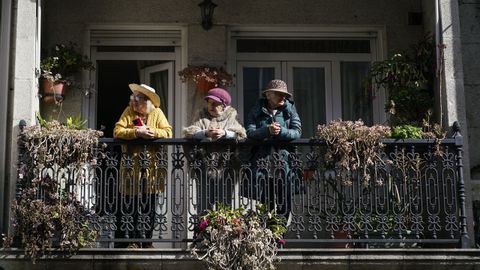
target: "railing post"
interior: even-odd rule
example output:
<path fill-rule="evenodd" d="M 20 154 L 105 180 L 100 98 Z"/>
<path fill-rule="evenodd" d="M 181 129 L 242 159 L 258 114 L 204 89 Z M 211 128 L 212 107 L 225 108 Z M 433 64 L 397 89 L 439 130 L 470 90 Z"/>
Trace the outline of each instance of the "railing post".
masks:
<path fill-rule="evenodd" d="M 460 224 L 460 234 L 461 248 L 469 248 L 469 239 L 467 227 L 466 204 L 465 184 L 464 180 L 463 169 L 463 160 L 462 156 L 463 150 L 463 137 L 460 132 L 460 128 L 459 124 L 456 120 L 452 125 L 453 131 L 453 137 L 455 140 L 455 145 L 457 152 L 457 171 L 459 179 L 458 182 L 459 207 L 460 213 L 459 212 Z"/>
<path fill-rule="evenodd" d="M 19 124 L 19 128 L 20 134 L 17 145 L 18 145 L 18 154 L 17 173 L 17 177 L 15 193 L 15 197 L 17 201 L 21 198 L 23 191 L 23 185 L 22 187 L 24 177 L 25 177 L 24 173 L 25 159 L 24 154 L 25 156 L 25 139 L 24 130 L 27 124 L 25 120 L 20 120 Z"/>

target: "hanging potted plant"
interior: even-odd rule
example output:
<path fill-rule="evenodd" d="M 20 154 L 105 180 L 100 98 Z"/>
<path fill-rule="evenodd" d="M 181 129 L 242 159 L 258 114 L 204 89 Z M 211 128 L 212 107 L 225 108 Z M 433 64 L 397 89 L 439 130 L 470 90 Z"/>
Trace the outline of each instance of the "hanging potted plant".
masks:
<path fill-rule="evenodd" d="M 196 89 L 201 92 L 205 93 L 212 88 L 220 86 L 230 86 L 232 83 L 232 75 L 225 71 L 224 67 L 215 67 L 206 65 L 196 66 L 190 65 L 178 73 L 182 82 L 187 82 L 185 81 L 192 80 L 196 85 Z"/>
<path fill-rule="evenodd" d="M 67 86 L 72 85 L 73 80 L 72 76 L 80 70 L 93 70 L 94 67 L 91 61 L 85 56 L 79 53 L 74 42 L 67 45 L 63 44 L 58 44 L 50 51 L 49 55 L 41 60 L 40 66 L 42 74 L 41 73 L 40 87 L 42 90 L 42 98 L 44 102 L 51 103 L 53 102 L 58 103 L 63 101 L 65 97 L 65 93 Z"/>

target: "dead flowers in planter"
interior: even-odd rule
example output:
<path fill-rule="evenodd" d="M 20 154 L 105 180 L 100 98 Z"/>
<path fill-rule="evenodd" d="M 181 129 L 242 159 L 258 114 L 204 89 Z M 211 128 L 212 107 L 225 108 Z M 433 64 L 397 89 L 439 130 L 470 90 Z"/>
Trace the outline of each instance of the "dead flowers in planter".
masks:
<path fill-rule="evenodd" d="M 61 124 L 57 121 L 46 121 L 37 115 L 40 125 L 28 127 L 20 134 L 19 143 L 21 154 L 19 169 L 19 190 L 17 198 L 12 208 L 14 214 L 13 219 L 14 234 L 21 247 L 25 249 L 25 254 L 34 261 L 54 247 L 71 254 L 80 248 L 93 245 L 97 234 L 88 221 L 93 212 L 87 205 L 84 198 L 78 196 L 81 185 L 78 184 L 89 180 L 92 175 L 91 165 L 96 165 L 98 154 L 100 156 L 102 147 L 98 145 L 98 139 L 103 133 L 99 131 L 80 128 L 83 122 L 74 118 L 69 118 L 66 124 Z"/>
<path fill-rule="evenodd" d="M 317 129 L 316 138 L 325 141 L 327 145 L 324 161 L 326 167 L 333 169 L 337 172 L 335 177 L 346 185 L 351 185 L 354 172 L 360 170 L 362 182 L 365 184 L 369 182 L 370 178 L 367 168 L 382 159 L 378 155 L 379 151 L 383 148 L 383 144 L 379 141 L 390 134 L 390 128 L 382 125 L 375 125 L 371 127 L 365 126 L 363 121 L 347 121 L 335 120 L 326 125 L 319 125 Z"/>

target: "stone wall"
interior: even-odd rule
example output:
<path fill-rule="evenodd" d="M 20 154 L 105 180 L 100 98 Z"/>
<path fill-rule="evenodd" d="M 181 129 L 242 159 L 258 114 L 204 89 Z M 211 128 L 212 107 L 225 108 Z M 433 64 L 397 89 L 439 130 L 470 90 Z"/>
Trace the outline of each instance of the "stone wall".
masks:
<path fill-rule="evenodd" d="M 466 105 L 466 114 L 468 125 L 468 130 L 470 150 L 471 175 L 472 179 L 480 180 L 480 110 L 478 104 L 480 97 L 480 66 L 478 62 L 478 57 L 480 54 L 480 1 L 474 0 L 459 0 L 460 14 L 460 19 L 462 42 L 462 49 L 464 70 L 464 82 Z"/>
<path fill-rule="evenodd" d="M 186 0 L 144 0 L 140 1 L 118 0 L 49 0 L 45 2 L 43 28 L 43 44 L 45 48 L 59 42 L 73 41 L 81 45 L 85 37 L 85 26 L 91 23 L 120 23 L 125 24 L 144 23 L 184 25 L 188 26 L 188 64 L 200 64 L 207 63 L 215 65 L 225 65 L 227 56 L 227 34 L 226 27 L 232 25 L 264 25 L 269 26 L 282 25 L 286 26 L 305 25 L 330 26 L 335 25 L 381 25 L 386 27 L 387 50 L 389 54 L 406 48 L 423 36 L 423 26 L 411 26 L 407 24 L 408 12 L 422 12 L 422 1 L 412 0 L 367 0 L 363 1 L 349 0 L 303 0 L 299 1 L 281 0 L 217 0 L 213 1 L 219 6 L 214 11 L 213 28 L 208 31 L 203 30 L 200 25 L 200 9 L 197 5 L 202 1 Z M 79 92 L 69 92 L 65 102 L 64 111 L 68 114 L 80 114 L 82 98 Z M 193 93 L 189 93 L 188 100 L 198 104 L 199 98 Z M 42 108 L 52 114 L 53 107 Z"/>
<path fill-rule="evenodd" d="M 277 270 L 311 270 L 318 269 L 341 270 L 401 270 L 405 269 L 432 270 L 480 270 L 480 253 L 473 249 L 399 249 L 394 250 L 382 249 L 340 249 L 306 249 L 290 250 L 286 249 L 279 252 L 280 262 L 276 263 Z M 187 251 L 179 250 L 159 250 L 155 249 L 145 250 L 118 249 L 114 250 L 91 250 L 82 250 L 75 255 L 67 258 L 62 254 L 53 251 L 47 258 L 39 260 L 34 264 L 22 256 L 22 251 L 17 251 L 0 250 L 0 269 L 22 269 L 26 270 L 41 269 L 102 269 L 115 270 L 119 269 L 170 270 L 200 270 L 207 269 L 204 263 L 196 260 Z"/>

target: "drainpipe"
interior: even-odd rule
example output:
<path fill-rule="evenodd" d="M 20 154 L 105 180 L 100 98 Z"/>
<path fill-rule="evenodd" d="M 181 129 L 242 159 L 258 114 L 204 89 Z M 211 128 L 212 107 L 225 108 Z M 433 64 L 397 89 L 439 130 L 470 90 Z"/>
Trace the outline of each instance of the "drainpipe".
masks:
<path fill-rule="evenodd" d="M 437 76 L 439 75 L 439 71 L 440 69 L 438 63 L 440 63 L 439 54 L 440 54 L 439 49 L 440 38 L 440 34 L 439 9 L 439 5 L 438 1 L 440 0 L 435 0 L 435 38 L 436 58 L 436 63 L 437 61 L 436 72 Z"/>
<path fill-rule="evenodd" d="M 11 25 L 11 12 L 12 4 L 11 0 L 2 0 L 0 3 L 1 7 L 0 36 L 0 70 L 3 70 L 0 73 L 0 151 L 0 233 L 5 233 L 8 226 L 8 220 L 7 216 L 9 205 L 6 201 L 8 191 L 6 183 L 7 179 L 7 167 L 6 163 L 7 151 L 7 141 L 8 121 L 7 121 L 9 98 L 9 81 L 10 69 L 9 65 L 10 61 L 10 47 Z"/>
<path fill-rule="evenodd" d="M 440 32 L 441 34 L 440 27 L 441 27 L 440 23 L 440 19 L 439 0 L 435 0 L 435 40 L 436 64 L 436 68 L 435 75 L 437 79 L 438 99 L 438 115 L 437 117 L 440 127 L 443 127 L 443 107 L 442 92 L 443 82 L 442 78 L 443 72 L 442 73 L 443 67 L 443 54 L 441 54 L 441 50 L 444 48 L 440 48 Z"/>

